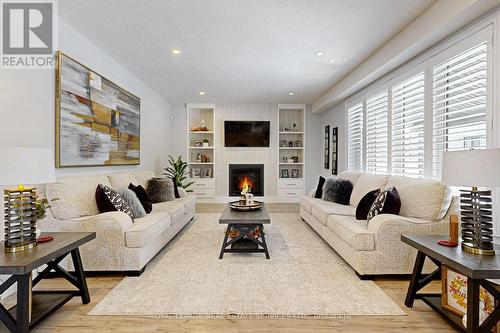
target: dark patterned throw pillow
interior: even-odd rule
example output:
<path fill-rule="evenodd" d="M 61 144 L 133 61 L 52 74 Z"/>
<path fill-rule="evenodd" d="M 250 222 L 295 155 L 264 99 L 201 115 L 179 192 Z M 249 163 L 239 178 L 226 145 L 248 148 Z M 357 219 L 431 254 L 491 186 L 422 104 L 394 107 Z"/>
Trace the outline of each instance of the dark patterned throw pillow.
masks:
<path fill-rule="evenodd" d="M 103 213 L 111 211 L 119 211 L 123 212 L 128 215 L 133 219 L 134 217 L 132 212 L 129 206 L 125 200 L 115 191 L 111 188 L 105 185 L 99 184 L 96 190 L 96 202 L 100 213 Z"/>
<path fill-rule="evenodd" d="M 399 194 L 396 188 L 394 187 L 380 192 L 375 200 L 372 205 L 369 211 L 367 217 L 368 222 L 375 216 L 381 214 L 393 214 L 398 215 L 400 211 L 401 205 Z"/>

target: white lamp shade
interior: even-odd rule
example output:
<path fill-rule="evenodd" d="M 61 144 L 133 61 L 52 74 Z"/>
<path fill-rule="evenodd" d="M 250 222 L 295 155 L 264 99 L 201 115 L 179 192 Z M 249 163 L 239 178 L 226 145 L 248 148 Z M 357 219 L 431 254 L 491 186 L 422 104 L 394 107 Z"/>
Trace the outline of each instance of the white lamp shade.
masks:
<path fill-rule="evenodd" d="M 44 184 L 56 182 L 55 171 L 54 154 L 52 149 L 40 148 L 14 147 L 0 147 L 0 185 L 39 184 Z"/>
<path fill-rule="evenodd" d="M 500 187 L 500 149 L 482 149 L 478 150 L 452 151 L 443 153 L 442 170 L 442 177 L 441 182 L 445 185 L 471 187 Z"/>

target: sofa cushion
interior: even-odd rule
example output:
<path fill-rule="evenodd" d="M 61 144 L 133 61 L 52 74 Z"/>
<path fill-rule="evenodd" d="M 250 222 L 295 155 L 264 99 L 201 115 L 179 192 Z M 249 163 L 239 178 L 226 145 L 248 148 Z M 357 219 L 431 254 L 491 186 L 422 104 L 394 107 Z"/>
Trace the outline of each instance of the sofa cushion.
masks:
<path fill-rule="evenodd" d="M 171 215 L 172 223 L 175 218 L 176 218 L 185 214 L 186 209 L 184 205 L 182 203 L 173 201 L 169 201 L 167 202 L 163 202 L 155 204 L 153 204 L 153 208 L 152 213 L 161 212 L 166 212 L 170 214 Z"/>
<path fill-rule="evenodd" d="M 320 175 L 318 183 L 314 196 L 314 198 L 321 199 L 323 195 L 323 188 L 326 179 Z"/>
<path fill-rule="evenodd" d="M 334 214 L 338 215 L 355 216 L 355 207 L 325 201 L 321 200 L 321 202 L 316 202 L 312 207 L 312 215 L 321 223 L 326 226 L 328 217 L 329 216 Z"/>
<path fill-rule="evenodd" d="M 376 189 L 365 194 L 358 204 L 356 208 L 356 219 L 359 220 L 367 220 L 368 214 L 374 202 L 377 198 L 380 192 L 380 189 Z"/>
<path fill-rule="evenodd" d="M 386 186 L 387 188 L 396 187 L 400 196 L 401 204 L 400 215 L 407 217 L 413 217 L 431 221 L 435 221 L 441 218 L 440 214 L 442 210 L 443 204 L 446 200 L 447 187 L 440 184 L 440 182 L 436 180 L 431 180 L 417 179 L 399 176 L 391 176 L 388 181 Z"/>
<path fill-rule="evenodd" d="M 128 188 L 129 184 L 132 183 L 137 185 L 139 182 L 138 180 L 133 173 L 129 172 L 122 172 L 120 173 L 116 173 L 108 174 L 107 176 L 111 185 L 111 186 L 114 190 L 118 192 L 125 188 Z"/>
<path fill-rule="evenodd" d="M 133 173 L 139 183 L 133 185 L 140 185 L 147 189 L 148 181 L 156 176 L 153 171 L 148 170 L 145 170 L 136 172 Z"/>
<path fill-rule="evenodd" d="M 327 224 L 327 228 L 357 251 L 371 251 L 375 250 L 375 234 L 368 229 L 367 222 L 362 220 L 358 220 L 353 216 L 332 215 L 328 217 Z"/>
<path fill-rule="evenodd" d="M 97 215 L 99 212 L 95 198 L 95 194 L 98 184 L 102 184 L 107 186 L 111 186 L 106 175 L 96 175 L 92 176 L 84 176 L 59 178 L 56 183 L 47 184 L 46 189 L 46 195 L 49 200 L 55 198 L 59 199 L 51 203 L 51 210 L 54 216 L 58 219 L 69 219 Z"/>
<path fill-rule="evenodd" d="M 366 173 L 362 173 L 359 177 L 354 185 L 353 191 L 352 191 L 350 199 L 350 205 L 356 207 L 357 207 L 360 201 L 367 193 L 376 189 L 383 189 L 386 185 L 389 177 L 386 175 L 378 175 Z"/>
<path fill-rule="evenodd" d="M 328 178 L 323 187 L 323 191 L 321 199 L 328 201 L 337 203 L 345 205 L 349 205 L 350 196 L 353 188 L 353 184 L 349 180 Z"/>
<path fill-rule="evenodd" d="M 132 227 L 125 231 L 125 236 L 126 246 L 130 248 L 140 248 L 148 245 L 150 241 L 159 236 L 164 231 L 171 226 L 171 222 L 170 215 L 166 212 L 158 212 L 156 213 L 152 213 L 142 218 L 135 219 L 134 225 Z"/>
<path fill-rule="evenodd" d="M 361 172 L 349 171 L 342 171 L 338 176 L 337 178 L 345 180 L 349 180 L 354 186 L 361 174 Z"/>
<path fill-rule="evenodd" d="M 131 183 L 130 183 L 128 187 L 128 189 L 132 190 L 136 195 L 144 209 L 147 215 L 148 214 L 152 211 L 152 202 L 145 188 L 141 185 L 137 185 L 137 186 Z"/>

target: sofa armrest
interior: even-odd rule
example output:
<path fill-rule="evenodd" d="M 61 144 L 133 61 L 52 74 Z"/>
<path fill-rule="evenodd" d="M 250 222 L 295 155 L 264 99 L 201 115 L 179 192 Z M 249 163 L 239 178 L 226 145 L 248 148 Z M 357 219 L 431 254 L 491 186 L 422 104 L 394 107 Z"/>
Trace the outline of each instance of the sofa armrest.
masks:
<path fill-rule="evenodd" d="M 371 219 L 368 223 L 368 230 L 374 233 L 376 240 L 394 238 L 394 240 L 400 241 L 400 234 L 446 234 L 448 231 L 448 224 L 446 219 L 435 221 L 429 221 L 417 218 L 410 218 L 402 216 L 390 214 L 380 214 Z"/>

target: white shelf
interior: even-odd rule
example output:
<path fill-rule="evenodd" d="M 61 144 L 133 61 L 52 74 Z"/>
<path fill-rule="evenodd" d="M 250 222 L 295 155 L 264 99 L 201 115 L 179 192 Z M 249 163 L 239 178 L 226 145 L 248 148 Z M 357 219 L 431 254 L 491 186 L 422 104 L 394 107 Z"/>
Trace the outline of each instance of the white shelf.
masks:
<path fill-rule="evenodd" d="M 305 173 L 305 127 L 306 129 L 305 116 L 306 108 L 305 104 L 278 104 L 278 142 L 276 143 L 277 149 L 278 168 L 277 172 L 278 176 L 277 186 L 278 202 L 299 202 L 300 198 L 305 192 L 305 181 L 304 177 Z M 286 141 L 298 140 L 302 141 L 300 147 L 281 146 L 281 140 Z M 284 158 L 290 158 L 297 155 L 301 162 L 295 163 L 282 162 Z M 299 169 L 300 178 L 291 178 L 293 169 Z M 282 170 L 288 170 L 290 178 L 283 178 L 281 176 Z M 291 129 L 296 128 L 298 131 L 283 131 L 284 128 Z"/>
<path fill-rule="evenodd" d="M 204 104 L 188 103 L 186 106 L 187 117 L 186 126 L 186 148 L 189 171 L 190 173 L 194 167 L 202 170 L 211 170 L 211 177 L 188 178 L 194 182 L 193 189 L 197 197 L 206 198 L 211 198 L 215 197 L 215 183 L 216 171 L 214 159 L 215 155 L 216 140 L 215 129 L 215 104 Z M 189 161 L 195 159 L 195 155 L 199 151 L 203 152 L 210 158 L 211 162 L 205 162 Z M 208 139 L 210 147 L 202 147 L 193 146 L 194 142 L 203 139 Z M 193 131 L 192 129 L 200 126 L 203 122 L 209 131 Z"/>

